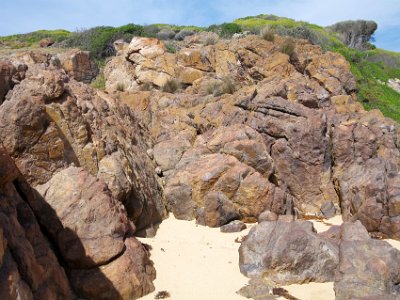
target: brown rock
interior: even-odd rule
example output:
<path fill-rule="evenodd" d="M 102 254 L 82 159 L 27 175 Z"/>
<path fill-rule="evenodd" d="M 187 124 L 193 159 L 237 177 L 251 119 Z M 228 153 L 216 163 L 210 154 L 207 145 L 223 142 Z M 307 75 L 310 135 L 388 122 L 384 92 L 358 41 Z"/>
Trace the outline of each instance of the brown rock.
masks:
<path fill-rule="evenodd" d="M 365 228 L 364 228 L 358 220 L 356 223 L 344 223 L 341 228 L 341 236 L 339 265 L 335 281 L 335 289 L 336 299 L 363 299 L 368 296 L 374 299 L 389 299 L 394 296 L 399 297 L 400 293 L 398 285 L 400 278 L 399 270 L 400 252 L 383 241 L 375 240 L 370 238 Z"/>
<path fill-rule="evenodd" d="M 10 62 L 6 61 L 0 61 L 0 106 L 3 101 L 5 96 L 10 89 L 12 89 L 12 88 L 14 84 L 12 79 L 16 72 L 15 68 Z"/>
<path fill-rule="evenodd" d="M 126 212 L 121 203 L 112 198 L 111 194 L 106 185 L 80 168 L 71 167 L 58 173 L 48 182 L 44 185 L 36 187 L 46 202 L 39 202 L 33 208 L 39 216 L 41 224 L 45 227 L 57 243 L 63 257 L 71 268 L 88 268 L 104 264 L 124 251 L 124 239 L 128 232 L 133 233 L 135 227 L 128 221 Z"/>
<path fill-rule="evenodd" d="M 45 237 L 42 232 L 30 207 L 30 202 L 33 197 L 32 190 L 19 173 L 11 159 L 0 144 L 0 228 L 0 299 L 75 299 L 64 271 Z"/>
<path fill-rule="evenodd" d="M 55 43 L 53 39 L 51 38 L 44 38 L 39 41 L 39 47 L 44 48 L 48 47 L 54 44 Z"/>
<path fill-rule="evenodd" d="M 63 69 L 67 72 L 68 75 L 78 81 L 84 82 L 85 83 L 89 83 L 96 77 L 98 73 L 98 69 L 95 63 L 91 60 L 89 51 L 83 51 L 75 49 L 59 55 L 58 56 L 60 61 Z"/>
<path fill-rule="evenodd" d="M 239 249 L 239 263 L 241 272 L 248 277 L 261 277 L 271 282 L 281 284 L 306 283 L 311 281 L 320 282 L 333 281 L 335 274 L 335 270 L 339 262 L 338 254 L 338 249 L 336 245 L 318 236 L 313 227 L 312 223 L 304 221 L 278 221 L 274 222 L 263 222 L 252 228 L 249 234 L 242 243 Z"/>

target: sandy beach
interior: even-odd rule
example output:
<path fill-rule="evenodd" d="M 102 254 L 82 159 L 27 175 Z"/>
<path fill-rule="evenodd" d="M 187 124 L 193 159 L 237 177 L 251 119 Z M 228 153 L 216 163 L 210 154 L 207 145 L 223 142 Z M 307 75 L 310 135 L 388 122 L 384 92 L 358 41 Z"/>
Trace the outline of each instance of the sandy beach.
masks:
<path fill-rule="evenodd" d="M 180 300 L 198 300 L 202 299 L 215 300 L 225 300 L 246 299 L 236 293 L 239 289 L 247 284 L 248 279 L 240 273 L 238 261 L 239 257 L 238 253 L 239 243 L 234 241 L 246 235 L 254 224 L 249 224 L 247 229 L 238 233 L 221 233 L 219 228 L 212 228 L 196 225 L 194 221 L 183 221 L 175 219 L 171 213 L 169 218 L 162 223 L 155 238 L 140 238 L 141 242 L 151 246 L 151 257 L 157 271 L 157 277 L 154 283 L 157 290 L 141 299 L 154 299 L 156 294 L 161 291 L 167 291 L 171 297 L 167 299 Z M 283 287 L 293 296 L 303 300 L 335 300 L 335 295 L 332 282 L 327 283 L 313 283 L 302 285 L 292 285 Z M 313 221 L 315 229 L 319 232 L 327 231 L 331 225 L 339 225 L 343 222 L 341 216 L 337 216 L 324 222 L 318 221 Z M 400 249 L 400 241 L 387 240 L 394 246 Z"/>

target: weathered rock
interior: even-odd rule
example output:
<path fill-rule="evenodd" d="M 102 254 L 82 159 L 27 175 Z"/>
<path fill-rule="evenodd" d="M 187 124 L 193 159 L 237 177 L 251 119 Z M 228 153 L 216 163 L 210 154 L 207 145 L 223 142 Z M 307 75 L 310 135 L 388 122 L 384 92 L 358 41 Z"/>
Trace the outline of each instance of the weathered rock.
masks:
<path fill-rule="evenodd" d="M 241 231 L 247 228 L 246 224 L 241 221 L 236 220 L 220 227 L 220 231 L 226 233 L 240 232 Z"/>
<path fill-rule="evenodd" d="M 334 278 L 335 270 L 338 264 L 338 247 L 334 244 L 318 236 L 313 227 L 312 223 L 304 221 L 295 221 L 291 222 L 279 221 L 274 222 L 263 222 L 252 228 L 249 234 L 242 243 L 239 249 L 240 259 L 240 269 L 243 274 L 249 277 L 262 277 L 271 282 L 281 284 L 305 283 L 313 281 L 318 282 L 332 281 Z"/>
<path fill-rule="evenodd" d="M 278 220 L 278 215 L 273 212 L 267 210 L 263 212 L 258 216 L 258 223 L 264 222 L 267 221 L 267 222 L 276 221 Z"/>
<path fill-rule="evenodd" d="M 13 82 L 13 76 L 15 75 L 16 71 L 15 67 L 9 62 L 7 61 L 0 61 L 0 106 L 3 101 L 5 96 L 9 90 L 13 87 L 14 83 Z"/>
<path fill-rule="evenodd" d="M 62 72 L 54 71 L 41 71 L 38 76 L 27 78 L 14 88 L 9 98 L 0 108 L 0 135 L 6 148 L 15 159 L 17 165 L 28 181 L 34 185 L 46 183 L 55 173 L 73 165 L 82 167 L 93 175 L 103 178 L 109 186 L 115 197 L 125 205 L 129 215 L 139 230 L 160 222 L 166 214 L 161 189 L 154 173 L 155 165 L 146 155 L 142 155 L 148 148 L 148 141 L 143 128 L 137 121 L 129 109 L 103 94 L 98 94 L 92 89 L 73 80 L 64 83 Z"/>
<path fill-rule="evenodd" d="M 63 69 L 67 72 L 67 74 L 76 80 L 86 83 L 90 83 L 98 74 L 98 69 L 94 61 L 91 60 L 89 52 L 75 49 L 59 55 L 58 56 L 60 61 Z"/>
<path fill-rule="evenodd" d="M 336 299 L 340 300 L 349 299 L 363 299 L 368 296 L 372 299 L 391 299 L 391 296 L 398 300 L 400 293 L 399 284 L 400 280 L 399 266 L 400 262 L 400 252 L 384 241 L 376 240 L 370 238 L 367 231 L 358 220 L 356 223 L 344 223 L 341 228 L 341 236 L 339 265 L 335 281 L 335 289 Z"/>
<path fill-rule="evenodd" d="M 398 239 L 400 238 L 400 205 L 400 195 L 399 191 L 400 181 L 400 154 L 397 143 L 398 135 L 398 126 L 374 112 L 370 112 L 357 119 L 340 122 L 333 128 L 333 155 L 335 162 L 333 175 L 341 198 L 341 207 L 343 219 L 347 221 L 360 220 L 369 232 L 382 232 L 387 236 Z"/>
<path fill-rule="evenodd" d="M 330 201 L 326 202 L 321 206 L 321 212 L 324 216 L 325 217 L 329 219 L 330 218 L 334 217 L 336 214 L 336 209 L 334 203 Z"/>
<path fill-rule="evenodd" d="M 124 254 L 108 264 L 97 269 L 77 270 L 72 270 L 71 275 L 71 281 L 74 288 L 82 297 L 89 299 L 95 299 L 104 300 L 113 299 L 126 300 L 139 298 L 155 290 L 152 282 L 155 278 L 155 270 L 151 262 L 148 257 L 148 253 L 140 242 L 133 238 L 129 238 L 125 241 L 126 249 Z"/>
<path fill-rule="evenodd" d="M 53 39 L 51 38 L 44 38 L 39 41 L 39 47 L 44 48 L 48 47 L 54 44 L 55 43 Z"/>
<path fill-rule="evenodd" d="M 124 252 L 124 239 L 127 234 L 134 232 L 134 225 L 128 221 L 126 212 L 121 203 L 113 198 L 106 185 L 81 168 L 71 167 L 54 175 L 52 179 L 45 184 L 37 187 L 38 192 L 42 195 L 46 202 L 40 202 L 33 207 L 38 216 L 41 223 L 48 231 L 56 242 L 64 259 L 71 268 L 88 268 L 104 264 Z"/>
<path fill-rule="evenodd" d="M 0 145 L 0 299 L 75 299 L 64 271 L 45 237 L 42 232 L 30 207 L 30 201 L 33 197 L 32 190 L 20 174 L 11 159 L 6 153 L 5 149 Z"/>

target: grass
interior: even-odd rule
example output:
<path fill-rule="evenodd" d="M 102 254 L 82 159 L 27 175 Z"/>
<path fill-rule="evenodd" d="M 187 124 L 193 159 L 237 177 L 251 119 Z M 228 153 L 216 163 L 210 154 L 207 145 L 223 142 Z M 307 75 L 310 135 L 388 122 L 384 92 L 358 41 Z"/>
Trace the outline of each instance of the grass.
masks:
<path fill-rule="evenodd" d="M 0 43 L 2 43 L 4 47 L 7 47 L 15 49 L 25 48 L 30 47 L 34 48 L 38 46 L 39 41 L 45 38 L 51 38 L 56 42 L 60 42 L 70 37 L 72 33 L 66 30 L 41 30 L 33 32 L 24 34 L 19 34 L 8 36 L 0 37 Z"/>

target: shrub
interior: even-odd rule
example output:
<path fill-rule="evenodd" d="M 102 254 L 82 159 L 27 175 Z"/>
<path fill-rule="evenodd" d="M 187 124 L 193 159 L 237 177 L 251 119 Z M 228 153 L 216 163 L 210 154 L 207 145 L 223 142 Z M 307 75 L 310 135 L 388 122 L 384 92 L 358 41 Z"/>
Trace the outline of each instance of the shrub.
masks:
<path fill-rule="evenodd" d="M 205 46 L 214 45 L 218 42 L 218 38 L 215 36 L 211 35 L 209 36 L 205 39 L 204 44 Z"/>
<path fill-rule="evenodd" d="M 212 25 L 208 27 L 207 31 L 214 32 L 218 34 L 220 36 L 226 38 L 231 38 L 235 33 L 239 33 L 243 31 L 242 30 L 241 28 L 238 24 L 234 23 L 224 23 L 220 25 Z"/>
<path fill-rule="evenodd" d="M 96 78 L 92 81 L 91 86 L 96 89 L 101 90 L 105 90 L 105 78 L 103 72 L 100 72 Z"/>
<path fill-rule="evenodd" d="M 373 21 L 357 20 L 359 21 L 345 21 L 337 23 L 328 28 L 337 33 L 338 33 L 338 38 L 342 40 L 343 43 L 352 48 L 359 50 L 367 50 L 364 48 L 366 43 L 370 41 L 374 33 L 378 27 L 377 23 Z"/>
<path fill-rule="evenodd" d="M 147 25 L 149 26 L 144 26 L 143 31 L 144 31 L 143 36 L 148 37 L 156 37 L 160 29 L 157 25 Z"/>
<path fill-rule="evenodd" d="M 191 36 L 195 34 L 195 32 L 191 30 L 186 30 L 184 29 L 180 31 L 175 35 L 175 39 L 179 41 L 180 41 L 184 40 L 187 36 Z"/>
<path fill-rule="evenodd" d="M 177 51 L 177 50 L 174 44 L 172 43 L 167 43 L 165 44 L 167 52 L 170 53 L 176 53 Z"/>
<path fill-rule="evenodd" d="M 279 50 L 282 53 L 287 54 L 291 59 L 294 53 L 295 48 L 295 44 L 292 38 L 286 38 L 284 42 L 280 45 Z"/>
<path fill-rule="evenodd" d="M 175 79 L 170 79 L 163 85 L 162 90 L 164 92 L 171 93 L 175 93 L 180 87 L 180 83 Z"/>
<path fill-rule="evenodd" d="M 156 34 L 157 38 L 161 40 L 170 40 L 175 38 L 175 32 L 172 30 L 168 28 L 163 28 Z"/>
<path fill-rule="evenodd" d="M 265 27 L 261 30 L 260 34 L 263 39 L 268 41 L 273 42 L 275 38 L 275 34 L 274 30 L 273 30 L 269 27 Z"/>
<path fill-rule="evenodd" d="M 234 81 L 231 77 L 228 76 L 223 78 L 221 82 L 214 81 L 205 86 L 204 90 L 202 92 L 203 95 L 211 95 L 211 94 L 216 97 L 226 94 L 232 94 L 236 91 L 236 87 Z"/>
<path fill-rule="evenodd" d="M 154 88 L 153 87 L 152 83 L 148 82 L 144 82 L 140 87 L 140 90 L 143 91 L 150 91 Z"/>
<path fill-rule="evenodd" d="M 124 92 L 125 90 L 125 85 L 122 83 L 118 83 L 116 86 L 116 90 L 120 92 Z"/>

